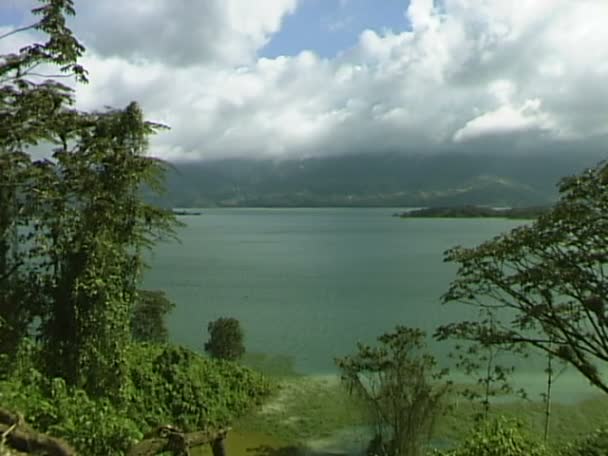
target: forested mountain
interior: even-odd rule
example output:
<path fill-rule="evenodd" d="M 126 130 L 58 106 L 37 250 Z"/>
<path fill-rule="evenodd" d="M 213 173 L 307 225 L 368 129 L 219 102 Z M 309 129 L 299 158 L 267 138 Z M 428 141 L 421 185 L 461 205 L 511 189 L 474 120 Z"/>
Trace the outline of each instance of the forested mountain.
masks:
<path fill-rule="evenodd" d="M 556 184 L 561 177 L 573 174 L 600 161 L 602 157 L 599 152 L 564 153 L 526 155 L 458 154 L 411 155 L 391 154 L 364 154 L 335 157 L 281 160 L 259 159 L 231 159 L 173 164 L 168 177 L 168 193 L 162 204 L 175 207 L 256 206 L 399 206 L 482 204 L 488 205 L 523 206 L 548 204 L 557 197 Z"/>

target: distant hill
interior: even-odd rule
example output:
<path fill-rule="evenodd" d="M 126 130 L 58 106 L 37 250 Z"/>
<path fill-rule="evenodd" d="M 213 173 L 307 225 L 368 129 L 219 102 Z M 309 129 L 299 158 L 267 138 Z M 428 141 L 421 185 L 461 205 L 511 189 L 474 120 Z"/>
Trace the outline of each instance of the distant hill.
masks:
<path fill-rule="evenodd" d="M 452 206 L 475 205 L 521 207 L 548 205 L 557 197 L 556 184 L 561 177 L 574 174 L 597 163 L 602 157 L 597 154 L 578 155 L 569 153 L 527 155 L 453 154 L 436 155 L 362 154 L 349 156 L 285 160 L 229 159 L 182 164 L 176 163 L 168 174 L 168 194 L 160 203 L 170 207 L 215 207 L 378 206 Z"/>

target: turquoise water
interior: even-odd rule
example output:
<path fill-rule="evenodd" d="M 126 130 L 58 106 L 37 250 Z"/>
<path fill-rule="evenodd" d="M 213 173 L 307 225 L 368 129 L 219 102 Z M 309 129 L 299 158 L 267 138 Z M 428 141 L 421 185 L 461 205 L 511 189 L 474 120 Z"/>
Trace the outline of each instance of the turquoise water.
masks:
<path fill-rule="evenodd" d="M 438 324 L 466 318 L 468 309 L 458 305 L 442 306 L 439 301 L 455 272 L 455 266 L 443 262 L 443 251 L 458 244 L 473 246 L 523 222 L 497 219 L 402 219 L 390 216 L 399 209 L 350 209 L 207 209 L 202 216 L 188 216 L 179 218 L 187 224 L 179 233 L 180 243 L 164 243 L 155 249 L 145 280 L 145 287 L 164 290 L 178 304 L 169 321 L 171 337 L 174 341 L 200 350 L 207 336 L 206 327 L 209 321 L 221 316 L 238 317 L 246 332 L 246 345 L 249 351 L 288 355 L 294 358 L 297 370 L 311 374 L 334 372 L 333 358 L 353 352 L 357 341 L 373 342 L 374 338 L 398 324 L 421 327 L 431 333 Z M 441 356 L 449 347 L 434 345 Z"/>

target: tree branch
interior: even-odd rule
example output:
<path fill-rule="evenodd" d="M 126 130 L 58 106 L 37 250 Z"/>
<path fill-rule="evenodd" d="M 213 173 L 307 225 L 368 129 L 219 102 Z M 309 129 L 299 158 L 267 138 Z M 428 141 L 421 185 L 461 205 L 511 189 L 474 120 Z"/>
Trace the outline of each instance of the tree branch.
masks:
<path fill-rule="evenodd" d="M 28 453 L 37 453 L 42 452 L 50 456 L 76 456 L 76 452 L 64 441 L 35 431 L 28 425 L 24 422 L 23 418 L 0 407 L 0 432 L 4 437 L 8 445 L 14 449 Z"/>
<path fill-rule="evenodd" d="M 129 450 L 128 456 L 153 456 L 163 452 L 172 452 L 173 454 L 184 455 L 190 454 L 188 449 L 206 444 L 212 444 L 218 440 L 223 440 L 231 429 L 230 427 L 213 430 L 198 431 L 189 433 L 184 433 L 177 429 L 171 426 L 162 426 L 157 428 L 153 435 L 137 444 Z"/>
<path fill-rule="evenodd" d="M 0 35 L 0 40 L 4 39 L 14 34 L 33 29 L 39 24 L 37 23 L 18 28 L 15 29 L 2 35 Z"/>

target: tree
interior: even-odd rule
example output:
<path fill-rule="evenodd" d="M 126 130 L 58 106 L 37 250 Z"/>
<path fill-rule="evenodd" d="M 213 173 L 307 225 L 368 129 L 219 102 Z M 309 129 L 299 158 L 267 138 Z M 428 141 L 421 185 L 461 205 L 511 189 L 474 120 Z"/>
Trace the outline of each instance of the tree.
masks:
<path fill-rule="evenodd" d="M 608 361 L 608 319 L 605 298 L 608 294 L 608 283 L 606 279 L 608 256 L 608 169 L 605 164 L 601 163 L 594 168 L 587 170 L 579 175 L 563 179 L 559 185 L 560 199 L 549 212 L 541 216 L 533 223 L 524 225 L 473 248 L 456 247 L 446 252 L 446 261 L 457 263 L 459 267 L 456 278 L 443 298 L 444 303 L 461 302 L 492 313 L 496 324 L 490 334 L 480 321 L 472 321 L 453 323 L 439 328 L 437 335 L 440 339 L 451 337 L 497 344 L 514 344 L 532 347 L 566 362 L 573 366 L 594 385 L 608 393 L 608 384 L 597 364 Z"/>
<path fill-rule="evenodd" d="M 227 318 L 223 317 L 208 323 L 208 330 L 210 337 L 204 346 L 205 351 L 211 356 L 215 358 L 229 360 L 233 361 L 238 359 L 245 353 L 244 340 L 244 334 L 242 329 L 238 320 L 234 318 Z"/>
<path fill-rule="evenodd" d="M 138 290 L 137 295 L 137 299 L 133 308 L 131 319 L 131 331 L 133 339 L 137 341 L 143 342 L 164 343 L 168 341 L 168 332 L 165 322 L 165 316 L 176 306 L 173 302 L 169 300 L 164 292 L 159 290 Z"/>
<path fill-rule="evenodd" d="M 52 373 L 81 386 L 94 395 L 119 390 L 126 377 L 124 351 L 131 338 L 130 319 L 143 266 L 142 251 L 163 235 L 171 232 L 173 216 L 142 201 L 140 191 L 143 185 L 155 186 L 162 171 L 159 162 L 144 155 L 147 136 L 154 132 L 156 125 L 145 122 L 137 103 L 131 103 L 126 109 L 81 115 L 79 128 L 72 132 L 72 146 L 63 145 L 55 150 L 53 166 L 48 168 L 45 177 L 49 182 L 44 188 L 41 230 L 37 230 L 36 242 L 50 252 L 46 257 L 49 273 L 45 277 L 44 288 L 50 297 L 45 314 L 41 318 L 40 333 Z"/>
<path fill-rule="evenodd" d="M 67 112 L 67 108 L 73 101 L 69 87 L 40 72 L 37 68 L 58 67 L 62 76 L 74 76 L 78 81 L 86 82 L 86 72 L 77 62 L 84 49 L 65 25 L 65 17 L 75 13 L 70 0 L 47 0 L 31 11 L 41 19 L 29 26 L 7 32 L 0 36 L 1 41 L 16 33 L 32 30 L 46 34 L 49 38 L 46 43 L 36 43 L 26 46 L 15 53 L 0 55 L 0 326 L 0 353 L 13 354 L 34 316 L 28 298 L 32 286 L 23 268 L 33 254 L 31 249 L 17 250 L 27 244 L 28 235 L 19 232 L 19 228 L 32 224 L 36 186 L 32 178 L 35 168 L 26 151 L 27 147 L 49 140 L 56 128 L 62 110 Z"/>
<path fill-rule="evenodd" d="M 33 25 L 1 35 L 0 40 L 26 29 L 34 29 L 48 35 L 47 43 L 28 45 L 17 53 L 0 56 L 0 182 L 4 184 L 0 197 L 0 214 L 9 214 L 0 224 L 0 286 L 8 289 L 8 300 L 27 304 L 2 307 L 2 323 L 20 337 L 33 319 L 39 319 L 38 331 L 48 375 L 63 377 L 69 384 L 80 386 L 93 395 L 119 396 L 126 383 L 125 349 L 130 340 L 130 316 L 143 266 L 141 252 L 158 239 L 171 234 L 177 222 L 171 213 L 146 204 L 140 196 L 144 187 L 160 192 L 164 164 L 145 155 L 148 137 L 163 126 L 146 121 L 137 103 L 130 103 L 126 108 L 87 113 L 73 109 L 74 98 L 72 88 L 56 81 L 59 76 L 74 76 L 78 82 L 86 82 L 86 72 L 77 62 L 84 49 L 66 26 L 66 16 L 75 14 L 71 0 L 41 0 L 42 5 L 32 11 L 42 18 Z M 52 147 L 52 158 L 31 162 L 26 147 L 35 144 Z M 19 252 L 6 253 L 15 233 L 20 237 Z M 60 75 L 38 73 L 38 68 L 58 68 Z M 19 234 L 18 226 L 26 227 L 25 234 Z"/>
<path fill-rule="evenodd" d="M 430 437 L 435 419 L 442 408 L 442 400 L 450 385 L 439 381 L 448 371 L 437 369 L 435 360 L 430 354 L 423 352 L 425 333 L 418 329 L 397 326 L 394 331 L 378 336 L 379 346 L 374 347 L 358 344 L 358 352 L 352 356 L 336 359 L 336 363 L 341 372 L 341 378 L 351 393 L 358 395 L 368 404 L 375 427 L 375 435 L 367 454 L 387 455 L 414 456 L 421 454 L 423 445 Z"/>

